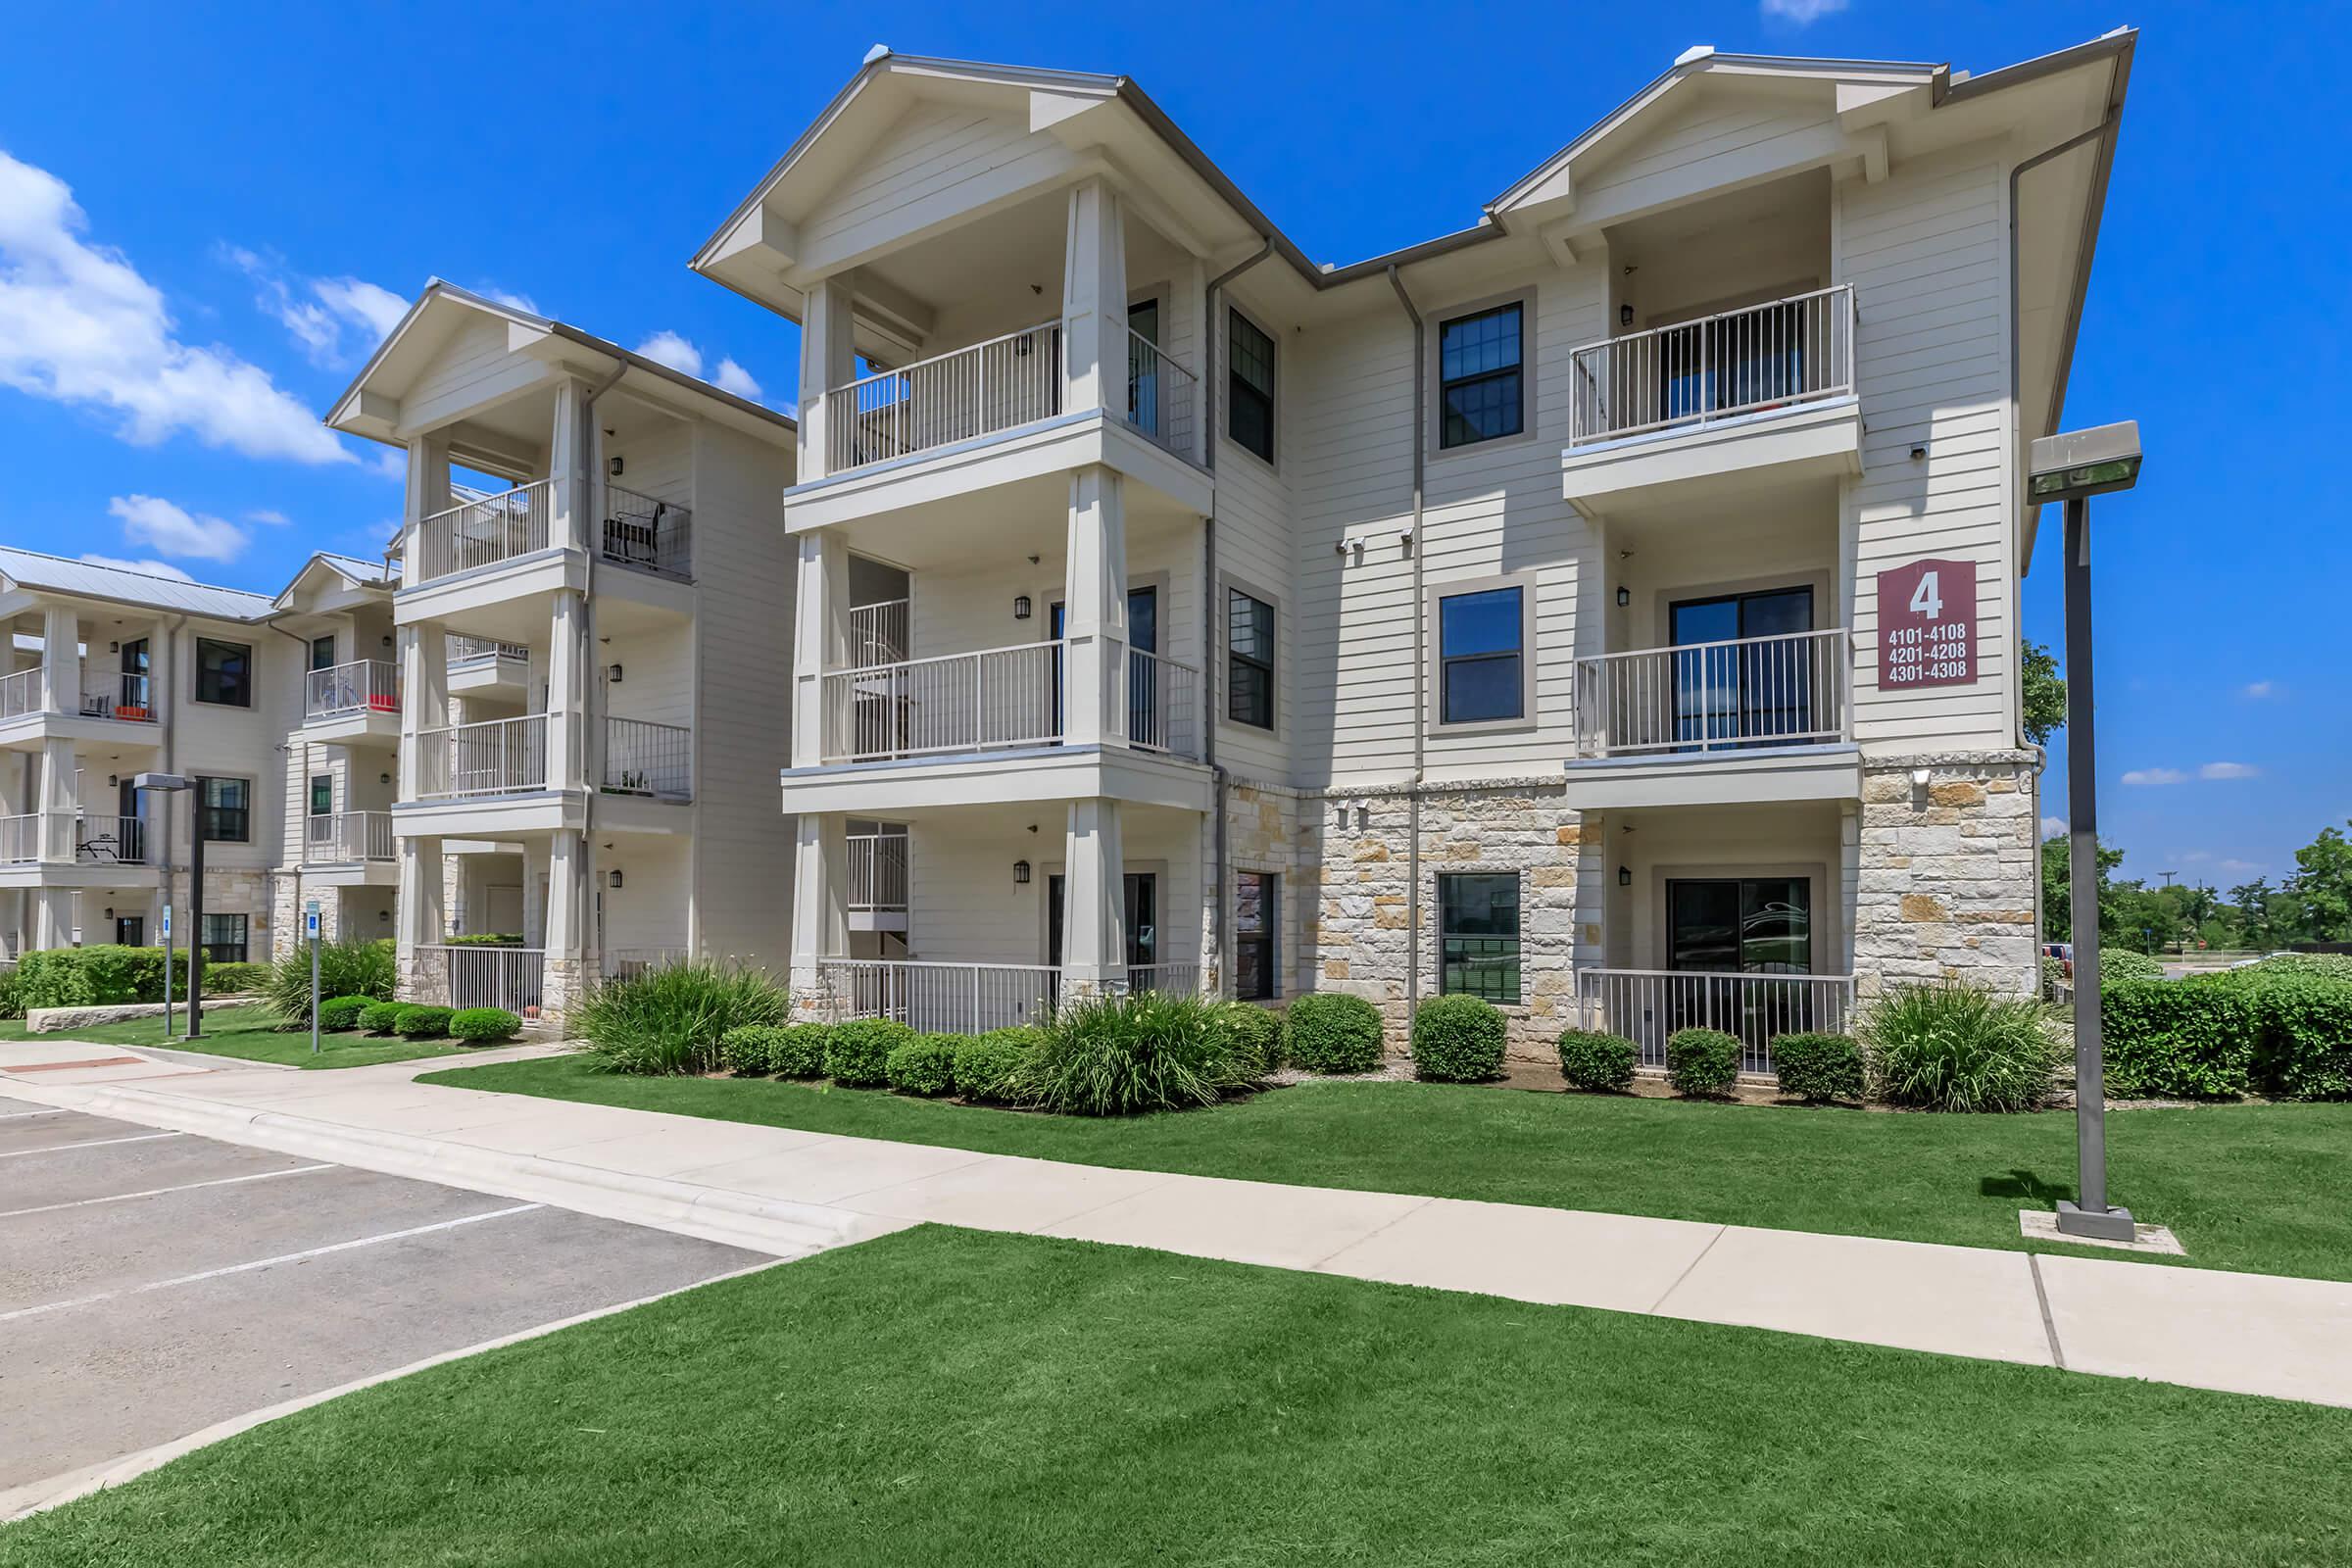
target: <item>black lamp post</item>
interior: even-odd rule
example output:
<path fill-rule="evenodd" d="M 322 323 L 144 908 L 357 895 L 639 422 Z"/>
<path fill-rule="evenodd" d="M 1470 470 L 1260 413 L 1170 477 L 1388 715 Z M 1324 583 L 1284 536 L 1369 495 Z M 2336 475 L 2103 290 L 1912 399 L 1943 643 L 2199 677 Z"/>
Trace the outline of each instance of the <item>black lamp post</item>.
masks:
<path fill-rule="evenodd" d="M 194 795 L 194 781 L 184 775 L 143 772 L 134 777 L 134 786 L 138 791 L 166 795 L 191 792 L 191 881 L 186 995 L 187 1016 L 186 1039 L 201 1038 L 201 956 L 205 877 L 204 851 L 205 839 L 201 818 L 201 803 Z M 169 897 L 169 865 L 165 867 L 167 902 Z"/>

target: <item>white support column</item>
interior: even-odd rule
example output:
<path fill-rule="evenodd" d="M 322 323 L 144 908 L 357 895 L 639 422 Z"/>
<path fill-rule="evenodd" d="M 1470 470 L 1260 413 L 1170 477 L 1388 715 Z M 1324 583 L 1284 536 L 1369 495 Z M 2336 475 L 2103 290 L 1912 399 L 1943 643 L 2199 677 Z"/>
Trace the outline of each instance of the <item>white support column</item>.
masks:
<path fill-rule="evenodd" d="M 1099 177 L 1072 186 L 1068 202 L 1063 307 L 1063 348 L 1066 374 L 1064 412 L 1104 409 L 1124 414 L 1127 392 L 1126 265 L 1122 204 L 1117 192 Z"/>
<path fill-rule="evenodd" d="M 551 546 L 589 550 L 589 517 L 594 499 L 588 471 L 593 435 L 589 425 L 585 383 L 567 377 L 556 385 L 549 454 L 549 474 L 555 481 L 548 542 Z"/>
<path fill-rule="evenodd" d="M 804 813 L 795 819 L 795 870 L 790 983 L 797 1005 L 811 1006 L 821 990 L 820 961 L 846 955 L 848 943 L 846 819 L 837 813 Z"/>
<path fill-rule="evenodd" d="M 824 757 L 826 716 L 823 702 L 825 671 L 846 666 L 848 638 L 848 552 L 840 534 L 830 529 L 801 535 L 796 607 L 791 765 L 797 768 L 821 765 Z"/>
<path fill-rule="evenodd" d="M 49 607 L 42 612 L 44 687 L 43 708 L 51 713 L 71 714 L 79 712 L 81 690 L 81 663 L 77 613 L 72 609 Z"/>
<path fill-rule="evenodd" d="M 450 464 L 446 439 L 429 436 L 409 441 L 404 501 L 402 587 L 413 587 L 424 580 L 417 526 L 422 518 L 446 510 L 450 504 Z"/>
<path fill-rule="evenodd" d="M 54 951 L 74 946 L 74 890 L 63 888 L 41 888 L 27 894 L 33 906 L 33 930 L 31 934 L 31 949 L 35 951 Z"/>
<path fill-rule="evenodd" d="M 585 857 L 581 833 L 576 828 L 554 831 L 549 842 L 544 946 L 550 958 L 579 959 L 583 956 L 587 943 Z"/>
<path fill-rule="evenodd" d="M 1124 531 L 1122 475 L 1099 465 L 1071 471 L 1065 577 L 1063 739 L 1068 745 L 1123 743 L 1126 739 L 1127 557 Z"/>
<path fill-rule="evenodd" d="M 828 439 L 829 414 L 825 393 L 855 379 L 853 296 L 845 278 L 828 278 L 807 289 L 803 326 L 799 393 L 798 480 L 804 483 L 826 476 L 831 453 Z"/>
<path fill-rule="evenodd" d="M 42 742 L 40 798 L 41 825 L 41 858 L 47 862 L 71 864 L 75 860 L 78 763 L 75 744 L 71 738 L 47 737 Z"/>
<path fill-rule="evenodd" d="M 586 607 L 581 593 L 564 589 L 555 594 L 548 640 L 548 692 L 546 713 L 547 782 L 550 788 L 583 788 L 590 687 L 586 634 Z"/>
<path fill-rule="evenodd" d="M 1065 995 L 1099 994 L 1127 978 L 1121 808 L 1117 800 L 1082 799 L 1069 803 L 1065 839 L 1062 971 Z"/>
<path fill-rule="evenodd" d="M 446 627 L 438 621 L 424 621 L 398 628 L 396 639 L 402 669 L 401 736 L 398 759 L 398 801 L 413 801 L 420 798 L 428 770 L 421 731 L 443 727 L 448 723 L 448 671 Z"/>
<path fill-rule="evenodd" d="M 416 949 L 442 943 L 446 938 L 444 850 L 438 838 L 407 837 L 398 841 L 400 877 L 396 909 L 396 965 L 403 996 L 416 997 L 422 979 Z"/>

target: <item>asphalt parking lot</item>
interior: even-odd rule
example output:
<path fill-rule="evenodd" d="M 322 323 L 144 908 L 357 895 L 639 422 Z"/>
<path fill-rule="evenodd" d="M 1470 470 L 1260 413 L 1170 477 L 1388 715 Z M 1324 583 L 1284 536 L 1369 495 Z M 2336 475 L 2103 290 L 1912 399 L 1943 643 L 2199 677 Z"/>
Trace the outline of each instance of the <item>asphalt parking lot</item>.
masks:
<path fill-rule="evenodd" d="M 54 1483 L 243 1415 L 527 1330 L 774 1261 L 762 1254 L 537 1204 L 287 1156 L 0 1096 L 0 1518 L 56 1489 Z"/>

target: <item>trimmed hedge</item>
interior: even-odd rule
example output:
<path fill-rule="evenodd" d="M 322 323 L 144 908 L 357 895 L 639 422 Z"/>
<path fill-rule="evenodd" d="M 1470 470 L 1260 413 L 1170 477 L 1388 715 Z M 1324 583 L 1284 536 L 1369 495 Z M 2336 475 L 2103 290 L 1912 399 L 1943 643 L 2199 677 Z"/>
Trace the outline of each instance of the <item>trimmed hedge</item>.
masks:
<path fill-rule="evenodd" d="M 771 1053 L 769 1071 L 780 1077 L 791 1079 L 808 1079 L 824 1076 L 827 1051 L 833 1032 L 833 1025 L 814 1022 L 803 1022 L 783 1026 Z"/>
<path fill-rule="evenodd" d="M 470 1045 L 490 1044 L 511 1040 L 520 1033 L 523 1022 L 518 1015 L 506 1009 L 491 1007 L 471 1007 L 456 1011 L 449 1020 L 448 1031 L 450 1036 Z"/>
<path fill-rule="evenodd" d="M 1822 1033 L 1798 1032 L 1782 1035 L 1770 1041 L 1770 1054 L 1784 1095 L 1815 1103 L 1861 1100 L 1864 1093 L 1864 1067 L 1859 1044 L 1849 1036 Z"/>
<path fill-rule="evenodd" d="M 1508 1023 L 1499 1009 L 1477 996 L 1449 995 L 1424 1001 L 1415 1012 L 1411 1032 L 1411 1047 L 1416 1076 L 1424 1081 L 1465 1083 L 1490 1081 L 1500 1076 Z"/>
<path fill-rule="evenodd" d="M 359 1028 L 365 1011 L 377 1004 L 368 997 L 347 996 L 321 1000 L 318 1010 L 318 1022 L 320 1031 L 334 1033 L 346 1032 Z"/>
<path fill-rule="evenodd" d="M 409 1004 L 394 1002 L 369 1003 L 360 1014 L 360 1026 L 368 1033 L 382 1035 L 393 1033 L 400 1017 L 409 1007 Z"/>
<path fill-rule="evenodd" d="M 1613 1034 L 1571 1029 L 1558 1036 L 1557 1049 L 1563 1077 L 1571 1088 L 1593 1092 L 1624 1092 L 1634 1080 L 1639 1060 L 1639 1048 L 1632 1040 Z"/>
<path fill-rule="evenodd" d="M 1720 1098 L 1735 1084 L 1740 1067 L 1741 1046 L 1738 1038 L 1722 1031 L 1700 1028 L 1679 1030 L 1668 1038 L 1666 1051 L 1669 1081 L 1681 1095 L 1697 1098 Z"/>
<path fill-rule="evenodd" d="M 2164 978 L 2163 966 L 2158 959 L 2122 947 L 2110 948 L 2103 945 L 2099 955 L 2100 982 L 2102 988 L 2126 982 L 2159 981 Z"/>
<path fill-rule="evenodd" d="M 1378 1008 L 1366 999 L 1344 993 L 1311 993 L 1292 1002 L 1285 1018 L 1283 1047 L 1287 1059 L 1310 1071 L 1327 1074 L 1364 1073 L 1378 1068 L 1383 1060 L 1383 1021 Z"/>
<path fill-rule="evenodd" d="M 2300 1100 L 2352 1100 L 2352 985 L 2290 972 L 2248 993 L 2248 1001 L 2256 1028 L 2255 1053 L 2262 1080 L 2274 1093 Z"/>
<path fill-rule="evenodd" d="M 448 1036 L 454 1016 L 452 1008 L 436 1005 L 413 1004 L 404 1007 L 394 1024 L 394 1032 L 404 1039 L 438 1039 Z"/>
<path fill-rule="evenodd" d="M 885 1062 L 888 1085 L 897 1092 L 934 1099 L 953 1092 L 956 1053 L 962 1037 L 940 1034 L 920 1035 L 892 1049 Z"/>
<path fill-rule="evenodd" d="M 20 1005 L 24 1008 L 163 1002 L 166 949 L 102 944 L 75 948 L 36 951 L 24 954 L 17 971 Z M 172 984 L 175 997 L 185 992 L 190 953 L 180 950 L 172 958 Z M 209 976 L 215 967 L 204 963 L 200 948 L 195 954 L 200 971 Z"/>
<path fill-rule="evenodd" d="M 964 1100 L 980 1103 L 1013 1103 L 1018 1074 L 1043 1039 L 1043 1031 L 1029 1026 L 1002 1028 L 958 1044 L 953 1056 L 953 1073 L 956 1093 Z"/>
<path fill-rule="evenodd" d="M 2103 985 L 2100 1002 L 2107 1093 L 2124 1098 L 2235 1099 L 2247 1093 L 2253 1084 L 2256 1028 L 2247 998 L 2227 987 L 2161 980 L 2125 980 Z"/>
<path fill-rule="evenodd" d="M 1261 1071 L 1272 1073 L 1283 1065 L 1283 1018 L 1280 1013 L 1248 1002 L 1232 1002 L 1219 1008 L 1219 1019 L 1236 1051 L 1258 1061 Z"/>
<path fill-rule="evenodd" d="M 727 1029 L 720 1037 L 718 1045 L 719 1059 L 729 1070 L 739 1075 L 760 1076 L 771 1073 L 784 1031 L 780 1025 L 746 1024 Z"/>
<path fill-rule="evenodd" d="M 911 1029 L 892 1019 L 852 1019 L 832 1026 L 825 1048 L 824 1064 L 826 1073 L 842 1084 L 857 1087 L 879 1087 L 888 1083 L 888 1057 L 893 1051 L 916 1037 Z"/>

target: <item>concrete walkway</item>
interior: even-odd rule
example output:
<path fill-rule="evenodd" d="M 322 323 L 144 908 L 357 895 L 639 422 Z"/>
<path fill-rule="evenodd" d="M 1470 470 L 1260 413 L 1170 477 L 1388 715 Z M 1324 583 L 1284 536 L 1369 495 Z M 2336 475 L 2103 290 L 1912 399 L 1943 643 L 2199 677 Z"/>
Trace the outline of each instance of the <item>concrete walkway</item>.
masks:
<path fill-rule="evenodd" d="M 125 1049 L 52 1041 L 0 1045 L 0 1074 L 10 1096 L 317 1158 L 546 1202 L 792 1257 L 924 1222 L 1146 1247 L 1192 1255 L 1524 1299 L 1785 1331 L 1840 1340 L 2352 1406 L 2352 1284 L 1538 1207 L 1106 1168 L 416 1084 L 416 1076 L 450 1068 L 448 1057 L 321 1072 L 201 1067 Z M 520 1047 L 476 1059 L 532 1056 L 550 1048 Z"/>

